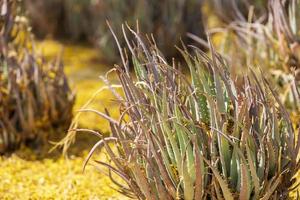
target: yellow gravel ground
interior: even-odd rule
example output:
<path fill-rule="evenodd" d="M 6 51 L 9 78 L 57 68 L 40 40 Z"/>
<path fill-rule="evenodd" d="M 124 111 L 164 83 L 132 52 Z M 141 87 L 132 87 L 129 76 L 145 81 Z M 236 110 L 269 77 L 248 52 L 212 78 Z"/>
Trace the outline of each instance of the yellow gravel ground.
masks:
<path fill-rule="evenodd" d="M 57 150 L 51 153 L 48 152 L 52 145 L 48 143 L 34 150 L 24 147 L 11 155 L 0 157 L 0 199 L 18 199 L 23 200 L 32 199 L 125 199 L 111 188 L 109 179 L 105 177 L 92 166 L 88 166 L 84 174 L 82 171 L 82 166 L 85 158 L 89 150 L 98 139 L 87 135 L 79 135 L 78 142 L 70 148 L 67 159 L 61 155 L 61 151 Z M 93 93 L 99 89 L 103 84 L 99 77 L 109 70 L 111 66 L 102 64 L 97 51 L 82 45 L 77 46 L 64 44 L 63 58 L 66 72 L 77 95 L 76 101 L 74 109 L 74 113 L 91 97 Z M 47 59 L 53 59 L 61 47 L 60 43 L 49 40 L 37 43 L 37 49 L 40 49 Z M 114 117 L 117 112 L 116 105 L 111 101 L 112 97 L 110 93 L 105 91 L 96 100 L 90 107 L 103 110 L 104 106 L 109 107 Z M 100 128 L 102 132 L 108 132 L 108 124 L 93 114 L 84 115 L 85 120 L 80 120 L 80 124 L 84 127 L 95 128 Z M 51 141 L 58 141 L 62 138 L 63 133 L 52 134 Z"/>
<path fill-rule="evenodd" d="M 109 187 L 110 181 L 99 173 L 90 165 L 83 174 L 82 169 L 82 164 L 85 153 L 77 156 L 71 156 L 68 160 L 61 157 L 59 158 L 48 157 L 44 158 L 31 157 L 36 152 L 30 152 L 30 150 L 24 148 L 16 153 L 9 157 L 4 157 L 0 158 L 0 193 L 1 199 L 18 199 L 22 200 L 31 199 L 122 199 L 119 194 L 118 194 Z"/>

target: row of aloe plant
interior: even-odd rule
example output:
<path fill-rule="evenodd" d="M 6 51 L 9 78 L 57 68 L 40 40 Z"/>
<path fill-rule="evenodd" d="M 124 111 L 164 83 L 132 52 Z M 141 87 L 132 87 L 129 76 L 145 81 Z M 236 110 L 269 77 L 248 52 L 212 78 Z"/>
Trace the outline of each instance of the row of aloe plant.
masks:
<path fill-rule="evenodd" d="M 211 56 L 192 46 L 190 53 L 186 47 L 179 50 L 186 61 L 181 65 L 174 60 L 171 64 L 164 59 L 154 42 L 145 42 L 137 32 L 123 27 L 124 39 L 127 43 L 128 56 L 117 41 L 124 66 L 116 66 L 113 70 L 117 73 L 124 95 L 119 95 L 112 85 L 108 85 L 120 105 L 120 117 L 116 119 L 111 118 L 107 109 L 105 113 L 83 108 L 81 112 L 93 112 L 107 120 L 111 127 L 111 136 L 105 137 L 95 130 L 78 129 L 75 122 L 71 128 L 69 135 L 64 141 L 67 146 L 75 131 L 87 131 L 99 137 L 99 141 L 94 146 L 87 157 L 84 167 L 89 161 L 99 169 L 103 166 L 108 168 L 108 175 L 116 186 L 118 191 L 131 198 L 146 199 L 279 199 L 287 197 L 290 190 L 295 190 L 295 175 L 299 169 L 300 163 L 298 158 L 300 145 L 300 134 L 295 134 L 300 131 L 292 122 L 288 113 L 273 87 L 262 75 L 257 75 L 250 68 L 244 76 L 237 79 L 231 76 L 230 69 L 225 60 L 210 44 Z M 91 162 L 91 157 L 96 153 L 96 149 L 104 149 L 109 158 L 105 161 L 97 159 L 96 154 Z M 136 39 L 136 43 L 127 39 L 128 30 Z M 181 67 L 188 67 L 190 77 L 181 71 Z M 128 72 L 130 68 L 134 69 L 135 73 Z M 122 180 L 116 179 L 114 175 L 119 176 Z"/>
<path fill-rule="evenodd" d="M 74 96 L 69 87 L 67 79 L 64 73 L 62 63 L 59 58 L 54 62 L 46 62 L 44 58 L 35 52 L 35 45 L 27 23 L 26 18 L 20 15 L 20 7 L 19 2 L 12 0 L 5 0 L 0 3 L 1 12 L 0 25 L 0 54 L 1 58 L 0 63 L 0 154 L 16 148 L 23 142 L 29 140 L 33 140 L 45 136 L 46 130 L 48 133 L 51 128 L 63 127 L 67 128 L 72 118 L 72 108 L 74 100 Z"/>
<path fill-rule="evenodd" d="M 109 20 L 114 28 L 120 30 L 116 32 L 119 36 L 122 36 L 118 33 L 122 31 L 119 28 L 122 23 L 126 22 L 132 26 L 136 25 L 137 19 L 139 22 L 139 27 L 144 33 L 153 34 L 157 41 L 157 44 L 164 53 L 165 56 L 173 56 L 178 52 L 173 49 L 175 44 L 179 44 L 180 37 L 187 42 L 186 32 L 190 32 L 200 37 L 204 35 L 204 28 L 202 23 L 201 4 L 202 0 L 166 0 L 162 1 L 158 0 L 125 0 L 100 0 L 96 1 L 84 0 L 59 0 L 51 1 L 45 0 L 37 1 L 29 0 L 24 3 L 31 20 L 33 28 L 37 32 L 54 32 L 54 34 L 61 34 L 73 39 L 78 40 L 83 38 L 87 39 L 100 48 L 104 58 L 109 61 L 118 61 L 118 50 L 110 33 L 106 25 L 106 20 Z M 125 44 L 123 40 L 120 43 Z"/>
<path fill-rule="evenodd" d="M 192 33 L 203 39 L 204 33 L 204 26 L 203 26 L 201 9 L 202 1 L 196 0 L 170 0 L 160 1 L 156 0 L 152 1 L 144 0 L 138 1 L 130 0 L 128 1 L 106 1 L 104 7 L 102 19 L 104 19 L 98 29 L 99 39 L 99 47 L 104 50 L 105 55 L 113 56 L 111 60 L 119 60 L 118 49 L 114 42 L 110 32 L 106 25 L 105 20 L 109 20 L 117 35 L 120 40 L 121 45 L 126 45 L 125 40 L 122 40 L 121 27 L 120 29 L 122 23 L 126 22 L 131 26 L 136 26 L 137 21 L 138 19 L 138 28 L 149 35 L 150 39 L 152 34 L 155 39 L 157 45 L 167 58 L 170 58 L 178 53 L 173 46 L 180 44 L 180 38 L 186 42 L 192 43 L 185 34 Z M 135 38 L 129 38 L 130 40 Z"/>

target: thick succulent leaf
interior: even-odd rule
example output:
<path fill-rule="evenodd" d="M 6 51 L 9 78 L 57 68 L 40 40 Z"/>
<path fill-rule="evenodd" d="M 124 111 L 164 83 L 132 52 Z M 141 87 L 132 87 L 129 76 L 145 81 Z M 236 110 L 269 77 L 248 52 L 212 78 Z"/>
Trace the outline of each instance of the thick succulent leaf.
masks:
<path fill-rule="evenodd" d="M 238 179 L 238 168 L 239 162 L 236 150 L 237 149 L 233 148 L 232 159 L 231 157 L 230 168 L 230 184 L 232 188 L 236 188 Z"/>
<path fill-rule="evenodd" d="M 271 197 L 273 193 L 276 189 L 282 178 L 282 177 L 281 173 L 272 183 L 271 187 L 266 190 L 266 194 L 261 198 L 259 199 L 262 200 L 267 200 L 271 198 L 269 197 Z"/>
<path fill-rule="evenodd" d="M 234 200 L 233 194 L 231 192 L 226 181 L 224 180 L 216 168 L 211 165 L 205 158 L 204 160 L 206 163 L 211 169 L 221 188 L 223 195 L 224 199 L 227 200 Z"/>
<path fill-rule="evenodd" d="M 257 199 L 259 195 L 260 191 L 260 186 L 259 179 L 257 175 L 256 168 L 256 163 L 252 157 L 251 152 L 248 145 L 246 143 L 246 150 L 248 162 L 249 167 L 251 176 L 251 178 L 254 188 L 254 192 L 253 199 Z"/>
<path fill-rule="evenodd" d="M 240 192 L 239 199 L 242 200 L 246 199 L 250 199 L 251 189 L 251 184 L 249 175 L 250 175 L 248 168 L 246 164 L 246 162 L 242 161 L 241 166 L 241 179 Z"/>
<path fill-rule="evenodd" d="M 205 184 L 203 180 L 204 172 L 204 161 L 197 143 L 195 137 L 194 138 L 194 142 L 193 140 L 194 146 L 195 164 L 195 177 L 196 175 L 195 184 L 195 193 L 194 198 L 197 199 L 202 199 L 202 198 L 204 191 L 204 184 Z"/>

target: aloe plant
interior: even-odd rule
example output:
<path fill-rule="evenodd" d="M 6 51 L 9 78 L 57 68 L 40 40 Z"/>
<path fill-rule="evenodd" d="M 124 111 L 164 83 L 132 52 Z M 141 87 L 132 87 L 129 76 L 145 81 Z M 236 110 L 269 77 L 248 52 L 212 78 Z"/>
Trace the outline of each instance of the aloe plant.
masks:
<path fill-rule="evenodd" d="M 155 44 L 144 42 L 139 34 L 129 28 L 130 33 L 136 38 L 136 46 L 129 42 L 125 28 L 122 27 L 130 56 L 126 56 L 118 42 L 123 66 L 116 66 L 114 70 L 117 74 L 123 91 L 122 95 L 116 92 L 113 86 L 108 85 L 120 105 L 120 117 L 116 120 L 109 115 L 109 109 L 105 112 L 84 108 L 80 112 L 92 112 L 107 120 L 111 127 L 111 136 L 105 137 L 95 130 L 77 129 L 76 125 L 70 129 L 70 135 L 62 142 L 69 146 L 74 130 L 90 132 L 99 137 L 99 141 L 92 148 L 83 167 L 89 162 L 101 170 L 101 166 L 108 168 L 108 175 L 116 186 L 118 191 L 129 197 L 141 199 L 246 199 L 281 199 L 287 196 L 295 180 L 294 176 L 300 166 L 298 156 L 300 145 L 300 133 L 296 139 L 296 133 L 300 130 L 292 123 L 287 111 L 280 100 L 272 85 L 261 75 L 257 75 L 251 70 L 242 77 L 237 79 L 231 76 L 229 67 L 223 57 L 215 51 L 214 47 L 210 45 L 211 56 L 193 47 L 193 54 L 189 53 L 187 48 L 179 49 L 185 60 L 183 66 L 189 68 L 189 76 L 181 72 L 181 66 L 175 60 L 171 65 L 164 59 Z M 104 149 L 108 156 L 108 160 L 98 160 L 95 149 Z M 123 181 L 114 178 L 113 174 L 119 176 Z M 129 72 L 128 68 L 134 68 L 134 73 Z"/>
<path fill-rule="evenodd" d="M 46 129 L 49 131 L 55 128 L 69 126 L 72 116 L 72 108 L 74 100 L 74 96 L 68 84 L 68 82 L 63 70 L 62 62 L 59 58 L 54 62 L 46 62 L 44 58 L 36 53 L 33 39 L 29 30 L 26 18 L 20 15 L 19 11 L 19 2 L 11 0 L 5 0 L 0 3 L 1 12 L 0 33 L 0 54 L 1 58 L 0 63 L 0 153 L 17 148 L 23 142 L 39 138 L 46 137 Z"/>

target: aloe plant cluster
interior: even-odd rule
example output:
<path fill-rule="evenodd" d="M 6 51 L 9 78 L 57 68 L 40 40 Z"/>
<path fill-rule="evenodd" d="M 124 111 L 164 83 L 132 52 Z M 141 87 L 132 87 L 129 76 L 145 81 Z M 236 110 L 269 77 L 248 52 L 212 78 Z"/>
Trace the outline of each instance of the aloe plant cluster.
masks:
<path fill-rule="evenodd" d="M 19 15 L 20 11 L 19 2 L 11 0 L 5 0 L 0 3 L 1 12 L 0 33 L 0 54 L 1 58 L 0 63 L 0 153 L 17 148 L 21 142 L 28 140 L 33 140 L 39 137 L 44 137 L 46 129 L 49 133 L 50 128 L 68 127 L 72 116 L 72 109 L 74 96 L 69 87 L 68 82 L 64 73 L 62 63 L 59 58 L 54 62 L 46 62 L 44 58 L 36 53 L 34 43 L 25 18 Z"/>
<path fill-rule="evenodd" d="M 289 115 L 272 86 L 262 75 L 257 75 L 251 70 L 241 78 L 236 79 L 231 76 L 230 70 L 225 59 L 210 46 L 211 56 L 192 46 L 192 54 L 184 47 L 179 50 L 186 61 L 181 65 L 174 61 L 170 64 L 163 57 L 155 44 L 146 42 L 137 33 L 130 29 L 130 33 L 136 38 L 137 42 L 130 42 L 123 27 L 124 36 L 128 49 L 124 52 L 119 45 L 123 66 L 114 67 L 123 90 L 123 96 L 115 91 L 113 86 L 108 86 L 120 104 L 120 116 L 117 120 L 109 116 L 109 111 L 103 112 L 83 108 L 82 112 L 93 112 L 110 122 L 111 130 L 111 137 L 104 137 L 96 131 L 81 129 L 77 131 L 88 131 L 96 135 L 100 138 L 88 155 L 85 165 L 90 162 L 99 169 L 103 166 L 108 168 L 108 175 L 116 185 L 118 191 L 129 197 L 141 199 L 246 199 L 281 199 L 288 196 L 288 191 L 293 189 L 296 173 L 300 166 L 298 156 L 300 145 L 300 134 L 295 134 L 300 131 L 291 121 Z M 108 157 L 107 161 L 97 159 L 95 149 L 104 149 Z M 189 67 L 189 76 L 181 71 L 181 67 Z M 134 68 L 134 73 L 129 72 L 129 68 Z M 123 181 L 116 179 L 114 175 L 119 176 Z M 129 52 L 131 56 L 126 56 L 125 52 Z M 93 155 L 94 159 L 90 161 Z"/>

